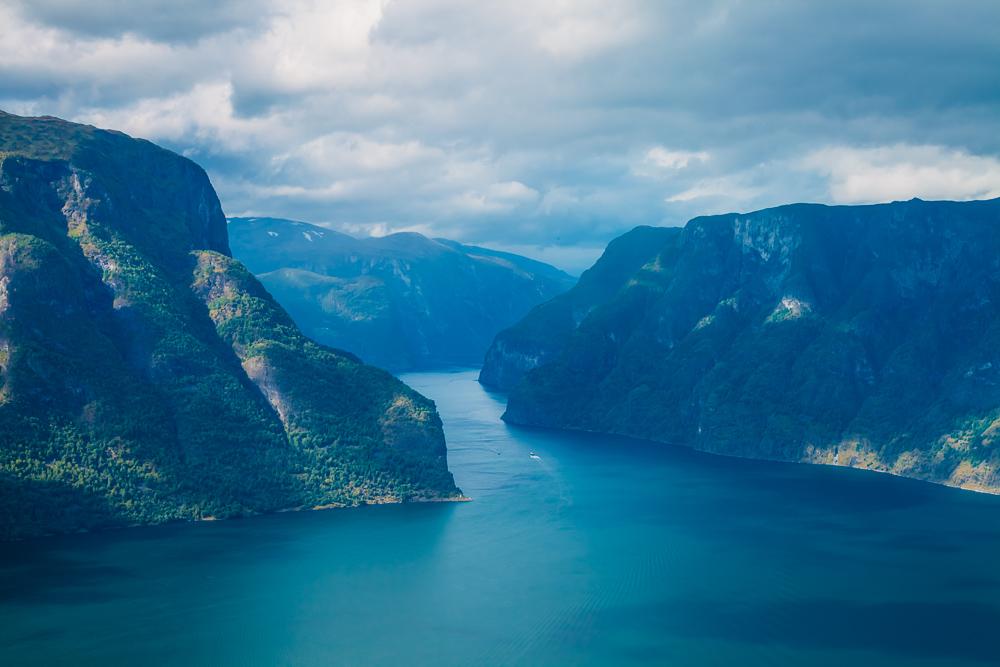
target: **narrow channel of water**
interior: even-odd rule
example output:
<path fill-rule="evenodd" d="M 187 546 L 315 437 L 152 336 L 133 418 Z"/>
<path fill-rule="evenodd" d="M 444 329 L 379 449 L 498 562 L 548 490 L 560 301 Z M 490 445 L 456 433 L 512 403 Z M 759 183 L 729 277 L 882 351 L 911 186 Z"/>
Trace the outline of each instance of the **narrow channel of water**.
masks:
<path fill-rule="evenodd" d="M 482 390 L 470 372 L 409 374 L 403 379 L 436 401 L 446 425 L 450 465 L 471 503 L 373 507 L 356 510 L 298 513 L 223 522 L 164 526 L 0 545 L 0 663 L 7 665 L 558 665 L 975 665 L 1000 663 L 995 636 L 1000 620 L 1000 499 L 859 471 L 728 459 L 619 439 L 516 429 L 499 422 L 503 400 Z"/>

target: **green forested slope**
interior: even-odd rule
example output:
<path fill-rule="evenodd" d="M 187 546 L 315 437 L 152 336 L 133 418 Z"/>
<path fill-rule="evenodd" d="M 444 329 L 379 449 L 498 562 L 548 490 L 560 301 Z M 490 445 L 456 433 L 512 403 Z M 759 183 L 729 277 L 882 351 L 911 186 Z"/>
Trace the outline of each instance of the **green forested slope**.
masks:
<path fill-rule="evenodd" d="M 593 267 L 586 271 L 572 289 L 533 308 L 523 319 L 497 334 L 486 353 L 479 379 L 485 386 L 507 390 L 513 388 L 528 370 L 552 360 L 567 342 L 579 323 L 593 310 L 614 298 L 640 268 L 657 255 L 666 244 L 674 242 L 680 237 L 680 229 L 640 226 L 612 241 Z"/>
<path fill-rule="evenodd" d="M 557 347 L 551 361 L 528 373 L 512 393 L 505 418 L 512 422 L 621 433 L 733 455 L 856 466 L 987 491 L 1000 491 L 1000 457 L 996 442 L 1000 417 L 1000 200 L 961 203 L 912 201 L 873 206 L 839 207 L 792 205 L 757 212 L 694 219 L 626 282 L 608 302 L 592 310 Z"/>
<path fill-rule="evenodd" d="M 459 494 L 446 467 L 443 435 L 432 404 L 387 374 L 361 364 L 350 355 L 308 343 L 255 279 L 230 258 L 225 219 L 207 176 L 196 164 L 147 142 L 54 119 L 1 115 L 0 127 L 0 535 L 10 537 L 173 519 L 231 515 L 293 507 L 452 496 Z"/>

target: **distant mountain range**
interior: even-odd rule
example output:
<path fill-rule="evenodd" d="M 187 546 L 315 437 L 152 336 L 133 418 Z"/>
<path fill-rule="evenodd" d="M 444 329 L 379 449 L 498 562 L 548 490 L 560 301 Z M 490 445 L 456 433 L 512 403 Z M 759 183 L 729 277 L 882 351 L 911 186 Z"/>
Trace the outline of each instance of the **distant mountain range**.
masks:
<path fill-rule="evenodd" d="M 736 456 L 842 465 L 888 472 L 981 491 L 1000 492 L 1000 212 L 1000 200 L 961 203 L 912 201 L 870 206 L 791 205 L 750 213 L 695 218 L 682 229 L 638 228 L 616 240 L 570 292 L 540 306 L 513 327 L 498 335 L 487 356 L 480 381 L 511 390 L 505 420 L 514 423 L 622 434 Z"/>
<path fill-rule="evenodd" d="M 367 363 L 394 370 L 481 364 L 485 352 L 495 334 L 524 316 L 532 307 L 569 289 L 576 280 L 555 267 L 520 256 L 412 233 L 398 233 L 383 237 L 357 238 L 308 223 L 272 218 L 229 218 L 229 237 L 234 255 L 255 274 L 307 335 L 319 342 L 354 353 Z"/>
<path fill-rule="evenodd" d="M 0 112 L 0 539 L 140 523 L 229 516 L 290 508 L 453 498 L 460 494 L 447 467 L 442 425 L 432 403 L 383 371 L 306 338 L 248 270 L 230 256 L 226 220 L 205 171 L 189 160 L 142 140 L 52 118 L 24 118 Z"/>

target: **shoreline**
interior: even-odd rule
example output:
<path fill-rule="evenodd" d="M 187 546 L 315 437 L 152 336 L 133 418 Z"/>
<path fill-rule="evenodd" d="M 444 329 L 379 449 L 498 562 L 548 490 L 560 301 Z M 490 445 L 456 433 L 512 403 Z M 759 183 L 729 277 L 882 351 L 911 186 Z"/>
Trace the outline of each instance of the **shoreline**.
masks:
<path fill-rule="evenodd" d="M 970 492 L 988 496 L 1000 497 L 1000 488 L 992 489 L 979 486 L 963 486 L 929 478 L 901 474 L 890 470 L 839 463 L 789 459 L 761 456 L 746 456 L 708 450 L 685 444 L 647 438 L 611 431 L 603 431 L 568 427 L 546 426 L 506 420 L 502 415 L 500 419 L 505 423 L 516 428 L 533 429 L 557 433 L 580 434 L 591 436 L 608 436 L 656 446 L 673 448 L 710 456 L 724 457 L 730 459 L 844 469 L 883 474 L 894 478 L 927 484 L 963 492 Z"/>
<path fill-rule="evenodd" d="M 0 545 L 93 534 L 110 533 L 135 529 L 163 527 L 173 525 L 224 522 L 249 518 L 271 516 L 285 513 L 359 509 L 365 507 L 417 504 L 450 503 L 464 503 L 474 501 L 472 497 L 462 495 L 442 498 L 415 498 L 406 500 L 396 499 L 378 499 L 351 505 L 335 504 L 290 507 L 258 512 L 250 512 L 221 517 L 213 515 L 191 518 L 175 518 L 148 523 L 114 524 L 100 527 L 61 532 L 56 532 L 9 539 L 0 539 Z"/>

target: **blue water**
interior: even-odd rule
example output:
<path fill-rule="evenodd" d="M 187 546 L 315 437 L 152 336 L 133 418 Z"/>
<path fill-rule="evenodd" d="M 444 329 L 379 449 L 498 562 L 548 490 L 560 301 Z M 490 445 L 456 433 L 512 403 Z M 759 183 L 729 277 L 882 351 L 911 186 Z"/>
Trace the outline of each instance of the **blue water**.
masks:
<path fill-rule="evenodd" d="M 517 429 L 499 422 L 503 400 L 480 389 L 472 372 L 410 374 L 403 379 L 436 401 L 446 426 L 451 469 L 472 502 L 286 514 L 234 521 L 164 526 L 2 545 L 0 560 L 0 665 L 630 665 L 979 665 L 1000 663 L 1000 499 L 853 470 L 729 459 L 612 438 Z"/>

